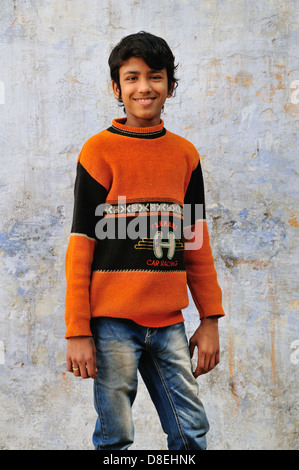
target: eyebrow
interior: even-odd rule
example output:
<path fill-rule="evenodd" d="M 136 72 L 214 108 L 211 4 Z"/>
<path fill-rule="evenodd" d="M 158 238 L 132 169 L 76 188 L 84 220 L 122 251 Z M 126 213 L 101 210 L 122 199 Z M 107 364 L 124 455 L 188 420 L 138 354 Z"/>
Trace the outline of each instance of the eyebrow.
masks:
<path fill-rule="evenodd" d="M 142 72 L 131 70 L 133 71 L 127 71 L 123 73 L 123 75 L 134 74 L 140 75 L 139 74 Z M 154 73 L 163 73 L 163 70 L 153 70 L 155 69 L 151 70 L 150 69 L 149 74 Z"/>

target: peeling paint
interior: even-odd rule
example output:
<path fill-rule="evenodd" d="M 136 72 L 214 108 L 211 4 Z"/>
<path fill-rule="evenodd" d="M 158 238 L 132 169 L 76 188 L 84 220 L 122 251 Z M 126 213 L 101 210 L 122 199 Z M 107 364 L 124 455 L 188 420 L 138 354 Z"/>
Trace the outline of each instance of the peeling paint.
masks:
<path fill-rule="evenodd" d="M 299 228 L 299 225 L 296 214 L 292 211 L 291 210 L 291 215 L 290 219 L 288 219 L 289 224 L 293 227 L 298 228 Z"/>

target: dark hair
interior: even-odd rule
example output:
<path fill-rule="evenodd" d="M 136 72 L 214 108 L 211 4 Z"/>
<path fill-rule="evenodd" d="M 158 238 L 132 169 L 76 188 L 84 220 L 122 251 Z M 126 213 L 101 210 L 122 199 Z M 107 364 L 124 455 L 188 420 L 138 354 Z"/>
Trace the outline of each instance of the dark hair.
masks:
<path fill-rule="evenodd" d="M 175 72 L 177 68 L 175 64 L 175 58 L 170 48 L 164 39 L 143 31 L 125 37 L 115 46 L 110 55 L 108 61 L 111 79 L 115 82 L 120 92 L 119 70 L 125 61 L 133 57 L 137 57 L 143 59 L 146 64 L 153 70 L 161 70 L 166 67 L 168 82 L 168 91 L 174 90 L 177 86 L 178 80 L 175 76 Z"/>

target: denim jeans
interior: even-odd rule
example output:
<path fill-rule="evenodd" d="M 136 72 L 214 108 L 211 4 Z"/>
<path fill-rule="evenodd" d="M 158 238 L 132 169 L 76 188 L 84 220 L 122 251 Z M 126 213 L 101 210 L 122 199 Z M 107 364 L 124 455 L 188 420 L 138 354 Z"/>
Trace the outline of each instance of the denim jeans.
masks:
<path fill-rule="evenodd" d="M 209 426 L 203 405 L 198 396 L 198 385 L 193 375 L 191 361 L 184 323 L 158 328 L 143 327 L 130 320 L 104 317 L 91 319 L 91 326 L 97 351 L 97 359 L 98 377 L 94 381 L 94 398 L 95 406 L 98 416 L 93 437 L 93 443 L 96 450 L 126 450 L 132 445 L 134 438 L 134 427 L 132 417 L 132 407 L 137 391 L 137 370 L 141 375 L 159 415 L 162 428 L 167 435 L 168 449 L 175 450 L 184 450 L 189 449 L 202 450 L 206 448 L 206 436 Z"/>

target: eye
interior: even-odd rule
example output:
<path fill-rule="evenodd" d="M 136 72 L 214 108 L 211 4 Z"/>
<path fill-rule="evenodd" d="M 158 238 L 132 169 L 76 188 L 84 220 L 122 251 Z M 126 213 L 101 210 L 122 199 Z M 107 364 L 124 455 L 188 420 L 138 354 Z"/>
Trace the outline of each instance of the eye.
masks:
<path fill-rule="evenodd" d="M 134 81 L 138 78 L 135 76 L 129 76 L 125 79 L 128 81 Z"/>
<path fill-rule="evenodd" d="M 160 75 L 153 75 L 151 78 L 154 80 L 161 80 L 163 77 Z"/>

